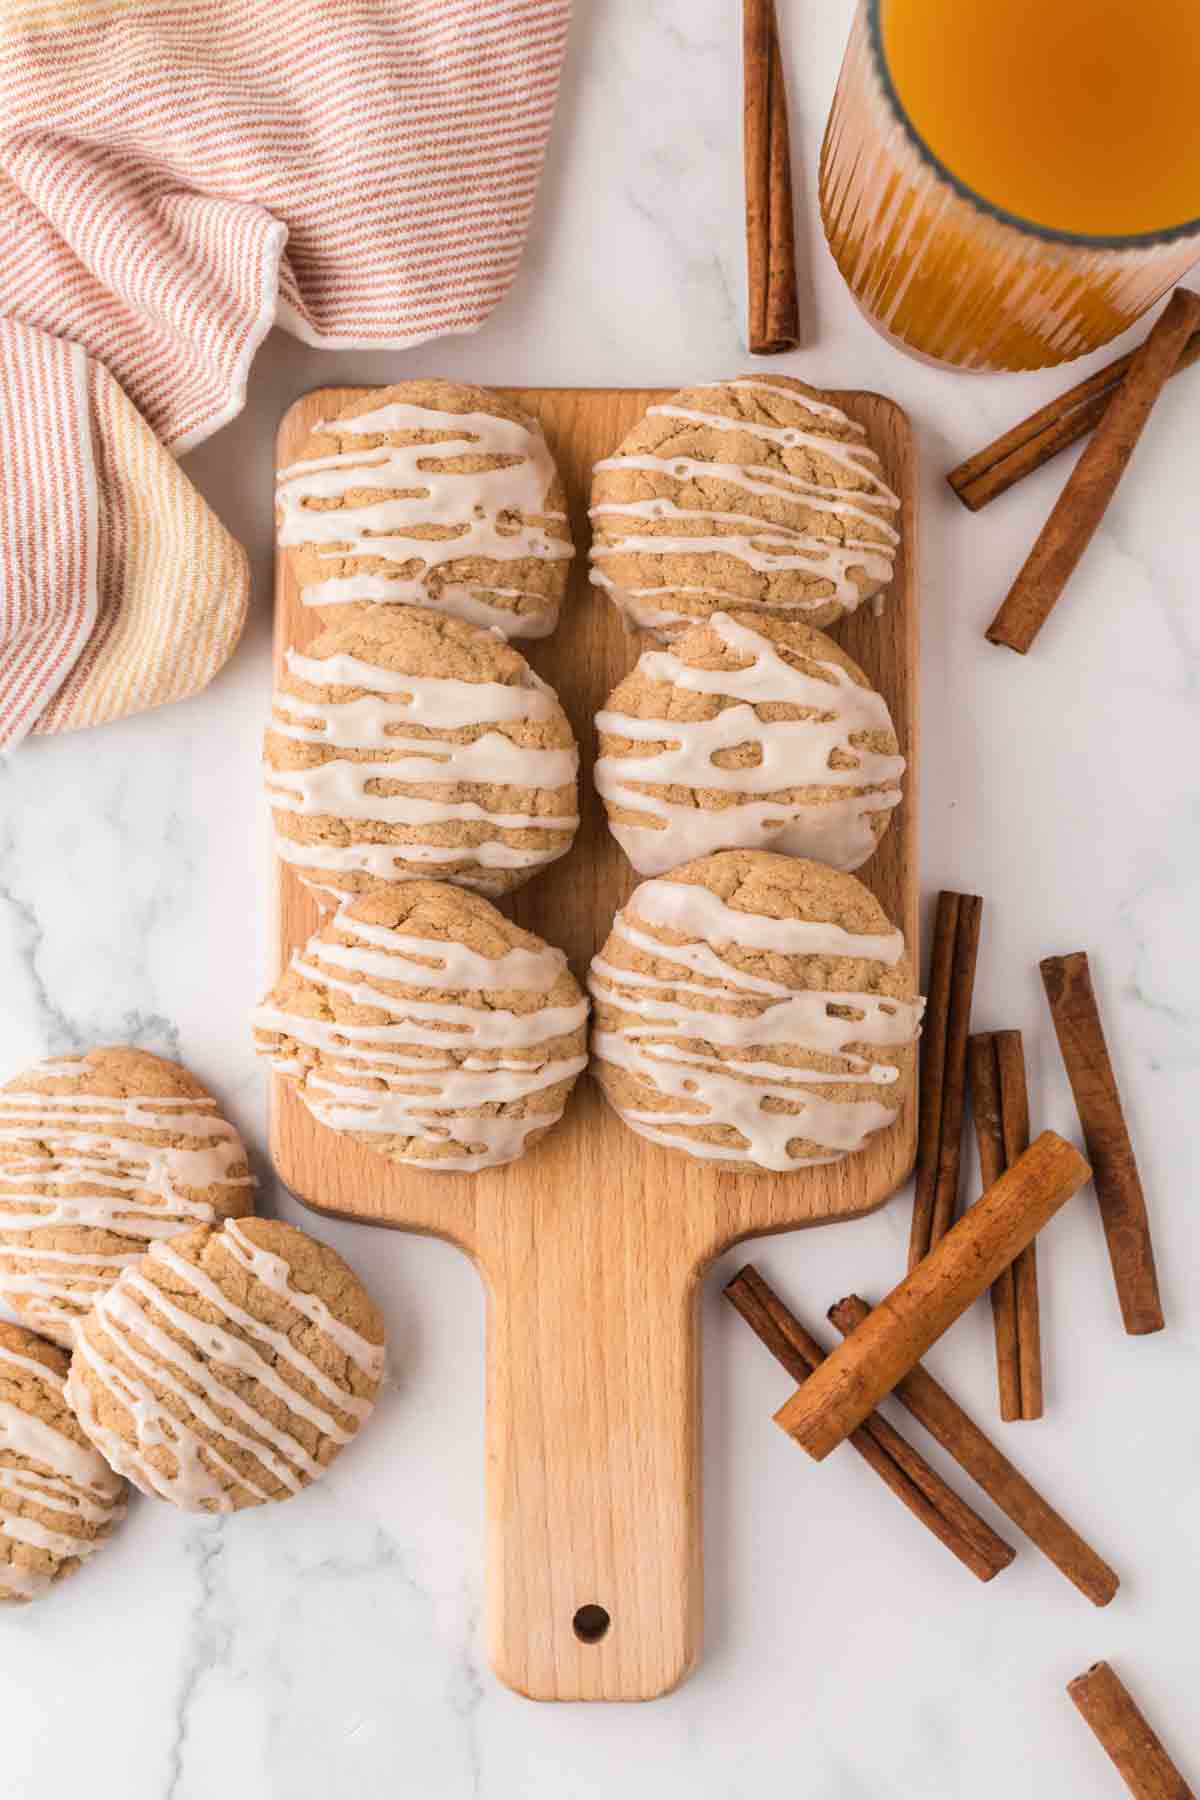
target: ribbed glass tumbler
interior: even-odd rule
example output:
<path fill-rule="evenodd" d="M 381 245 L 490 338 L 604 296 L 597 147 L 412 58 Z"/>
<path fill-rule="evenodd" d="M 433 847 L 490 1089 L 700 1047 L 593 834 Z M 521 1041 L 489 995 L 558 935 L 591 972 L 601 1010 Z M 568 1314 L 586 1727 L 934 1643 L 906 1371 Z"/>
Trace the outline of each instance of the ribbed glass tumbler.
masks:
<path fill-rule="evenodd" d="M 1046 229 L 997 210 L 960 181 L 927 148 L 904 113 L 888 72 L 880 26 L 880 0 L 860 0 L 824 140 L 819 172 L 823 226 L 835 261 L 861 309 L 880 332 L 918 356 L 969 370 L 1029 370 L 1054 365 L 1098 348 L 1124 331 L 1200 258 L 1200 220 L 1170 231 L 1105 239 Z"/>

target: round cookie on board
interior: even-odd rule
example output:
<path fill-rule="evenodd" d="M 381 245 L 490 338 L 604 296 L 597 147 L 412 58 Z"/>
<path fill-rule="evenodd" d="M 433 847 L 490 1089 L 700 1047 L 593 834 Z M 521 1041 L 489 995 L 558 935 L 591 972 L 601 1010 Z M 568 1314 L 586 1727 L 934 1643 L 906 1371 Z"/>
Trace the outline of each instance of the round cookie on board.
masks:
<path fill-rule="evenodd" d="M 72 1327 L 104 1290 L 157 1239 L 253 1210 L 254 1182 L 238 1132 L 218 1114 L 216 1102 L 199 1081 L 181 1066 L 139 1048 L 115 1047 L 95 1049 L 83 1057 L 46 1060 L 0 1088 L 0 1300 L 46 1336 L 69 1348 Z"/>
<path fill-rule="evenodd" d="M 346 607 L 428 607 L 501 632 L 506 638 L 546 636 L 556 624 L 573 554 L 564 491 L 539 423 L 499 393 L 429 378 L 378 390 L 315 424 L 296 461 L 278 474 L 278 540 L 290 557 L 304 603 L 332 616 Z"/>
<path fill-rule="evenodd" d="M 591 580 L 607 592 L 632 624 L 667 639 L 719 611 L 750 608 L 824 627 L 851 612 L 891 582 L 898 536 L 894 521 L 900 501 L 883 480 L 879 458 L 866 442 L 863 428 L 805 384 L 785 377 L 747 376 L 684 390 L 650 408 L 614 454 L 595 464 L 591 498 Z"/>
<path fill-rule="evenodd" d="M 872 894 L 854 876 L 815 863 L 772 853 L 735 850 L 701 858 L 636 888 L 591 967 L 594 1072 L 613 1110 L 640 1136 L 693 1156 L 741 1168 L 789 1171 L 842 1159 L 894 1122 L 912 1083 L 915 1045 L 922 1011 L 904 941 Z"/>
<path fill-rule="evenodd" d="M 511 923 L 483 898 L 448 885 L 412 882 L 350 901 L 299 951 L 254 1016 L 256 1045 L 319 1122 L 354 1138 L 392 1161 L 443 1172 L 472 1171 L 507 1163 L 522 1155 L 555 1124 L 586 1061 L 587 1003 L 561 952 Z"/>
<path fill-rule="evenodd" d="M 726 848 L 773 849 L 851 871 L 870 857 L 901 798 L 900 779 L 905 766 L 886 704 L 851 658 L 824 635 L 798 622 L 757 613 L 716 613 L 664 648 L 645 652 L 596 717 L 600 754 L 594 769 L 595 785 L 606 806 L 610 828 L 639 874 L 660 875 L 703 854 Z"/>
<path fill-rule="evenodd" d="M 0 1604 L 32 1601 L 75 1570 L 102 1544 L 124 1513 L 125 1484 L 86 1438 L 63 1394 L 70 1359 L 63 1350 L 21 1327 L 0 1320 Z"/>
<path fill-rule="evenodd" d="M 265 741 L 266 783 L 274 813 L 278 853 L 311 885 L 338 895 L 362 892 L 378 881 L 444 879 L 495 896 L 513 889 L 569 850 L 576 830 L 578 753 L 571 727 L 553 691 L 513 648 L 491 632 L 428 610 L 354 613 L 318 636 L 304 651 L 288 650 Z"/>
<path fill-rule="evenodd" d="M 108 1462 L 142 1491 L 191 1511 L 226 1512 L 289 1497 L 320 1476 L 360 1428 L 372 1409 L 384 1372 L 384 1328 L 379 1314 L 353 1271 L 333 1250 L 295 1228 L 274 1220 L 243 1219 L 160 1242 L 103 1295 L 78 1331 L 66 1392 L 84 1430 Z"/>

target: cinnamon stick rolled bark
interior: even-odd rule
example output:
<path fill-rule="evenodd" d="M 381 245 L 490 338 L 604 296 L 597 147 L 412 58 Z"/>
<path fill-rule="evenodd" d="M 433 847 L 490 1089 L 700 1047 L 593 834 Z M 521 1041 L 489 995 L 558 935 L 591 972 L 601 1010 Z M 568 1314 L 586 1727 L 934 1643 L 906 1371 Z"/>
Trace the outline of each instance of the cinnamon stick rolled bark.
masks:
<path fill-rule="evenodd" d="M 796 347 L 800 340 L 790 149 L 786 90 L 774 0 L 743 0 L 744 155 L 746 214 L 748 294 L 748 347 L 754 354 L 776 354 Z"/>
<path fill-rule="evenodd" d="M 908 1267 L 913 1269 L 954 1223 L 958 1200 L 967 1046 L 983 906 L 980 896 L 941 891 L 938 896 L 930 963 L 929 995 L 921 1042 L 917 1165 Z"/>
<path fill-rule="evenodd" d="M 1013 1560 L 1015 1551 L 953 1490 L 884 1418 L 874 1414 L 850 1436 L 849 1442 L 904 1505 L 981 1581 L 989 1581 Z M 824 1360 L 826 1352 L 780 1300 L 753 1265 L 746 1265 L 724 1289 L 727 1298 L 798 1385 Z"/>
<path fill-rule="evenodd" d="M 952 470 L 946 480 L 962 503 L 971 511 L 978 511 L 1096 428 L 1132 364 L 1136 352 L 1129 352 L 1062 394 Z M 1200 361 L 1200 329 L 1190 336 L 1171 373 L 1177 374 Z"/>
<path fill-rule="evenodd" d="M 968 1057 L 972 1110 L 984 1192 L 997 1181 L 1006 1167 L 998 1070 L 993 1033 L 982 1033 L 969 1038 Z M 990 1292 L 994 1331 L 1000 1416 L 1007 1423 L 1021 1418 L 1021 1392 L 1014 1268 L 1009 1264 L 993 1282 Z"/>
<path fill-rule="evenodd" d="M 1195 1800 L 1194 1792 L 1171 1759 L 1165 1747 L 1109 1664 L 1101 1661 L 1068 1683 L 1067 1691 L 1075 1706 L 1107 1753 L 1136 1800 Z"/>
<path fill-rule="evenodd" d="M 1117 487 L 1159 395 L 1193 332 L 1200 326 L 1200 295 L 1178 287 L 1141 348 L 1136 352 L 1123 381 L 1073 471 L 1009 593 L 985 635 L 990 641 L 1022 653 L 1027 652 L 1060 596 L 1091 539 Z"/>
<path fill-rule="evenodd" d="M 1021 1033 L 1006 1031 L 972 1036 L 968 1049 L 972 1105 L 984 1189 L 1021 1155 L 1029 1143 L 1029 1109 Z M 1035 1241 L 1029 1244 L 991 1287 L 1001 1418 L 1006 1421 L 1040 1418 L 1044 1411 Z"/>
<path fill-rule="evenodd" d="M 1039 967 L 1094 1173 L 1095 1186 L 1125 1331 L 1134 1336 L 1163 1330 L 1164 1323 L 1146 1203 L 1091 980 L 1087 954 L 1080 952 L 1044 959 Z"/>
<path fill-rule="evenodd" d="M 1071 1144 L 1047 1130 L 965 1215 L 927 1257 L 899 1283 L 852 1335 L 838 1347 L 776 1415 L 776 1422 L 819 1461 L 852 1431 L 1091 1175 L 1087 1163 Z"/>
<path fill-rule="evenodd" d="M 920 1363 L 898 1382 L 893 1394 L 956 1462 L 1080 1591 L 1099 1608 L 1109 1603 L 1120 1586 L 1117 1574 L 1043 1497 Z M 845 1298 L 829 1310 L 829 1318 L 844 1335 L 853 1332 L 870 1314 L 866 1302 L 856 1295 Z"/>
<path fill-rule="evenodd" d="M 977 895 L 963 894 L 960 898 L 950 998 L 937 1177 L 931 1233 L 931 1246 L 939 1242 L 953 1225 L 958 1213 L 962 1134 L 965 1100 L 967 1052 L 972 1001 L 981 930 L 983 900 Z"/>
<path fill-rule="evenodd" d="M 937 896 L 925 1011 L 921 1032 L 918 1104 L 918 1140 L 908 1266 L 910 1270 L 931 1248 L 932 1221 L 940 1150 L 942 1106 L 954 955 L 960 894 L 942 889 Z"/>
<path fill-rule="evenodd" d="M 1021 1399 L 1021 1419 L 1034 1420 L 1043 1416 L 1044 1406 L 1040 1326 L 1040 1304 L 1037 1274 L 1037 1244 L 1034 1238 L 1012 1263 Z M 1028 1147 L 1030 1140 L 1030 1119 L 1026 1071 L 1021 1032 L 1006 1029 L 993 1034 L 1001 1100 L 1001 1116 L 1006 1167 L 1011 1167 Z"/>

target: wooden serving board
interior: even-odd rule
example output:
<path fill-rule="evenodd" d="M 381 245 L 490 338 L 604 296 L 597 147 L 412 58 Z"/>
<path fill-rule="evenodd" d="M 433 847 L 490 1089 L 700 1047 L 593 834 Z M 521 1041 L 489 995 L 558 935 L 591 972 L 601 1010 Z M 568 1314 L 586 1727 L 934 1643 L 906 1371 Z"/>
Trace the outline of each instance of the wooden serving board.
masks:
<path fill-rule="evenodd" d="M 488 1291 L 487 1468 L 488 1637 L 493 1669 L 509 1686 L 533 1698 L 639 1700 L 669 1692 L 696 1661 L 702 1636 L 697 1297 L 705 1267 L 739 1238 L 858 1216 L 880 1205 L 908 1176 L 915 1151 L 916 1101 L 858 1157 L 789 1175 L 736 1173 L 647 1143 L 623 1127 L 589 1079 L 581 1079 L 562 1123 L 522 1161 L 476 1175 L 406 1170 L 316 1123 L 281 1079 L 273 1081 L 270 1147 L 280 1178 L 306 1206 L 343 1218 L 437 1235 L 458 1244 L 478 1264 Z M 587 495 L 593 462 L 610 453 L 661 392 L 523 388 L 505 391 L 540 419 L 567 486 L 578 556 L 558 632 L 521 649 L 559 694 L 581 744 L 580 829 L 574 850 L 501 905 L 519 922 L 564 949 L 579 980 L 637 879 L 607 829 L 590 779 L 594 714 L 640 653 L 611 603 L 587 582 Z M 914 588 L 915 474 L 911 426 L 897 405 L 876 394 L 838 392 L 829 396 L 864 425 L 902 502 L 902 549 L 883 615 L 865 606 L 835 632 L 888 700 L 908 767 L 905 796 L 877 853 L 861 873 L 917 951 L 916 846 L 918 613 Z M 287 866 L 277 861 L 279 967 L 319 923 L 316 903 Z M 303 397 L 284 417 L 277 446 L 280 467 L 293 461 L 311 426 L 367 390 L 326 388 Z M 280 556 L 277 571 L 276 664 L 321 629 Z"/>

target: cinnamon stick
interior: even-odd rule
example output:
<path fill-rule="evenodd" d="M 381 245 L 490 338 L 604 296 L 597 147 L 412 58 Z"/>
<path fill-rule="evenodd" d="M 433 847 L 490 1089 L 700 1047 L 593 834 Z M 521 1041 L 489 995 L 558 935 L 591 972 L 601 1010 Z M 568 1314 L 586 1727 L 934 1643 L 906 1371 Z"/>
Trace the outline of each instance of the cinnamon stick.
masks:
<path fill-rule="evenodd" d="M 961 502 L 970 510 L 977 512 L 1095 429 L 1128 372 L 1136 352 L 1129 352 L 1068 390 L 953 469 L 946 479 Z M 1171 372 L 1172 376 L 1200 361 L 1200 328 L 1192 332 Z"/>
<path fill-rule="evenodd" d="M 970 1506 L 960 1498 L 888 1422 L 875 1413 L 849 1437 L 850 1443 L 897 1497 L 981 1581 L 990 1580 L 1013 1560 L 1014 1552 Z M 753 1265 L 746 1265 L 723 1290 L 729 1301 L 798 1385 L 825 1359 L 826 1352 L 791 1313 Z"/>
<path fill-rule="evenodd" d="M 929 995 L 921 1042 L 917 1166 L 908 1264 L 910 1271 L 948 1231 L 957 1214 L 968 1035 L 983 906 L 980 896 L 941 891 L 938 896 L 930 966 Z"/>
<path fill-rule="evenodd" d="M 1086 952 L 1044 959 L 1039 967 L 1094 1173 L 1094 1181 L 1125 1331 L 1133 1336 L 1163 1330 L 1164 1324 L 1146 1203 L 1095 996 Z"/>
<path fill-rule="evenodd" d="M 1098 1607 L 1106 1606 L 1118 1590 L 1119 1579 L 1115 1572 L 1044 1498 L 995 1445 L 935 1378 L 919 1362 L 898 1383 L 893 1394 L 954 1460 L 989 1496 L 995 1504 L 1089 1600 Z M 855 1294 L 830 1307 L 828 1316 L 840 1331 L 849 1335 L 870 1315 L 867 1303 Z"/>
<path fill-rule="evenodd" d="M 1006 1031 L 972 1036 L 968 1046 L 972 1105 L 984 1189 L 1021 1155 L 1029 1142 L 1029 1108 L 1021 1033 Z M 1040 1340 L 1040 1314 L 1036 1261 L 1036 1242 L 1031 1242 L 991 1286 L 1001 1418 L 1006 1421 L 1040 1418 L 1044 1412 Z"/>
<path fill-rule="evenodd" d="M 748 345 L 752 354 L 774 354 L 796 348 L 800 338 L 790 148 L 786 90 L 774 0 L 743 0 L 744 157 L 748 290 Z"/>
<path fill-rule="evenodd" d="M 1048 1130 L 1013 1165 L 831 1355 L 776 1415 L 776 1422 L 819 1462 L 849 1434 L 1090 1176 L 1089 1167 L 1074 1146 Z"/>
<path fill-rule="evenodd" d="M 1168 1752 L 1110 1665 L 1100 1661 L 1067 1684 L 1067 1691 L 1075 1706 L 1113 1762 L 1135 1800 L 1195 1800 L 1194 1792 L 1169 1756 Z"/>
<path fill-rule="evenodd" d="M 1037 1274 L 1037 1241 L 1034 1237 L 1012 1262 L 1021 1393 L 1021 1418 L 1033 1421 L 1043 1416 L 1044 1408 L 1040 1322 L 1040 1303 Z M 1005 1029 L 995 1034 L 995 1051 L 999 1074 L 1001 1111 L 1006 1167 L 1012 1167 L 1030 1144 L 1030 1120 L 1027 1077 L 1021 1032 Z"/>
<path fill-rule="evenodd" d="M 1125 377 L 1071 475 L 1016 580 L 986 634 L 989 641 L 1023 653 L 1028 651 L 1059 598 L 1091 539 L 1117 487 L 1159 395 L 1192 334 L 1200 327 L 1200 295 L 1178 287 L 1143 344 L 1134 355 Z"/>
<path fill-rule="evenodd" d="M 971 1036 L 968 1051 L 972 1110 L 984 1192 L 997 1181 L 1006 1168 L 998 1070 L 993 1033 Z M 1000 1415 L 1005 1422 L 1021 1418 L 1020 1363 L 1017 1334 L 1015 1275 L 1011 1264 L 1000 1272 L 990 1290 L 995 1343 Z"/>
<path fill-rule="evenodd" d="M 931 1235 L 931 1247 L 942 1239 L 953 1224 L 958 1214 L 962 1133 L 965 1099 L 967 1045 L 981 928 L 983 900 L 977 895 L 963 894 L 960 899 L 950 998 L 937 1179 Z"/>

